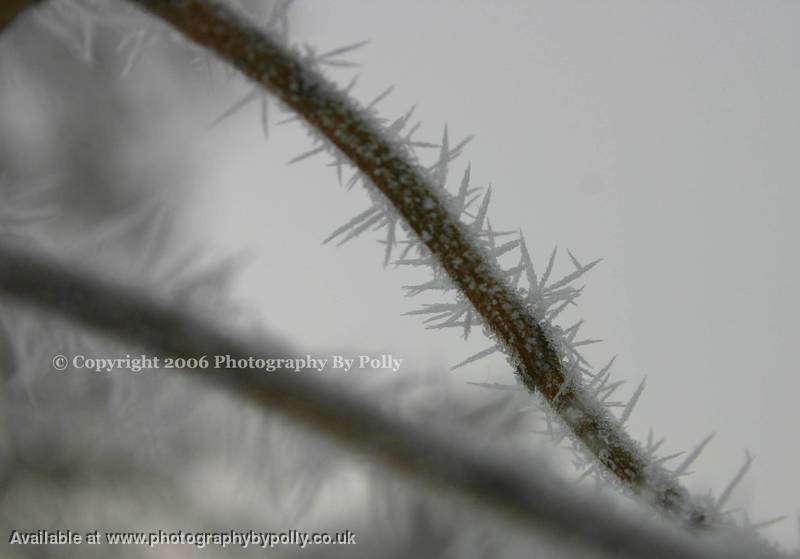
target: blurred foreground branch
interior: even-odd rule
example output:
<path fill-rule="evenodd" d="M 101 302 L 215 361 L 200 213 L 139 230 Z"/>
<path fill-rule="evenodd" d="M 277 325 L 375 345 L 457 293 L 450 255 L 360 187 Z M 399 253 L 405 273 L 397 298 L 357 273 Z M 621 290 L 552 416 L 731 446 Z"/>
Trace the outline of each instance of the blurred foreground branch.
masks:
<path fill-rule="evenodd" d="M 511 520 L 526 530 L 542 531 L 617 556 L 660 558 L 725 558 L 750 556 L 743 546 L 734 547 L 707 536 L 690 536 L 670 527 L 656 526 L 621 512 L 607 501 L 580 495 L 540 465 L 533 476 L 530 471 L 537 465 L 528 463 L 524 470 L 515 461 L 490 458 L 451 436 L 443 437 L 420 431 L 388 416 L 377 407 L 309 374 L 281 371 L 270 374 L 260 370 L 216 370 L 211 368 L 185 371 L 193 377 L 208 381 L 297 421 L 416 480 L 444 489 Z M 199 318 L 170 307 L 167 303 L 121 288 L 67 266 L 0 244 L 0 294 L 59 314 L 98 331 L 142 346 L 165 356 L 192 358 L 227 354 L 235 359 L 291 357 L 286 349 L 266 340 L 246 341 L 225 333 Z"/>

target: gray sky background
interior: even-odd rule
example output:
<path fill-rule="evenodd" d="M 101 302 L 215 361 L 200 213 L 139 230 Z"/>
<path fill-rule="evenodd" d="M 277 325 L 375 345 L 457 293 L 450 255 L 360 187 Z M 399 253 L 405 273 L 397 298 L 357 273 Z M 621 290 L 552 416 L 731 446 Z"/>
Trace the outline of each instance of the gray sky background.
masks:
<path fill-rule="evenodd" d="M 691 448 L 713 429 L 718 435 L 686 482 L 694 491 L 721 490 L 742 463 L 745 448 L 758 458 L 739 492 L 735 504 L 747 506 L 754 521 L 789 513 L 790 518 L 767 533 L 794 547 L 798 538 L 794 515 L 800 507 L 800 452 L 796 444 L 798 380 L 794 352 L 798 331 L 800 259 L 796 250 L 800 124 L 798 65 L 800 5 L 792 2 L 474 1 L 402 2 L 341 0 L 297 3 L 294 37 L 325 50 L 369 38 L 373 43 L 353 57 L 363 64 L 356 96 L 366 102 L 394 83 L 398 87 L 382 106 L 382 114 L 395 118 L 416 102 L 426 137 L 437 142 L 446 121 L 453 138 L 477 135 L 450 177 L 458 181 L 466 163 L 471 161 L 475 184 L 493 184 L 492 223 L 497 229 L 523 229 L 537 264 L 543 267 L 554 244 L 586 261 L 602 256 L 606 260 L 588 276 L 579 312 L 586 320 L 583 335 L 606 340 L 587 354 L 597 366 L 617 353 L 617 377 L 629 379 L 628 395 L 645 375 L 648 387 L 632 419 L 631 432 L 642 440 L 651 426 L 670 452 Z M 334 171 L 318 159 L 287 167 L 286 161 L 310 147 L 301 129 L 290 126 L 273 128 L 265 144 L 254 107 L 197 136 L 199 144 L 187 152 L 169 152 L 197 170 L 190 186 L 201 193 L 187 215 L 197 233 L 218 247 L 250 247 L 256 256 L 238 284 L 240 298 L 259 309 L 268 325 L 308 352 L 344 347 L 389 352 L 405 360 L 404 369 L 446 368 L 488 344 L 480 335 L 464 344 L 456 332 L 426 332 L 418 318 L 400 316 L 423 301 L 405 300 L 401 286 L 420 276 L 381 267 L 382 249 L 369 234 L 341 248 L 320 245 L 329 232 L 366 207 L 365 194 L 337 187 Z M 460 378 L 509 382 L 512 374 L 501 359 L 490 359 L 453 373 Z"/>

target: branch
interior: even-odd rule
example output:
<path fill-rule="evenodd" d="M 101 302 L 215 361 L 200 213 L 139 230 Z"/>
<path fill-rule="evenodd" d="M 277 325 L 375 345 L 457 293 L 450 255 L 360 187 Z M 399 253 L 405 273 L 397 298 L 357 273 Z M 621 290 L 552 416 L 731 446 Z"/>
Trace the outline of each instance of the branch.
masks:
<path fill-rule="evenodd" d="M 16 17 L 24 10 L 37 2 L 39 0 L 4 0 L 0 5 L 0 34 L 16 19 Z"/>
<path fill-rule="evenodd" d="M 531 392 L 539 392 L 585 448 L 633 493 L 643 496 L 658 508 L 678 516 L 694 527 L 709 525 L 709 513 L 694 502 L 675 477 L 659 466 L 651 464 L 620 424 L 600 403 L 567 375 L 557 351 L 540 322 L 501 276 L 489 256 L 475 241 L 472 234 L 448 208 L 448 204 L 427 179 L 425 171 L 409 159 L 400 148 L 385 138 L 377 122 L 357 106 L 329 80 L 303 63 L 298 55 L 223 5 L 212 0 L 131 0 L 167 22 L 199 45 L 205 46 L 278 97 L 307 123 L 322 134 L 363 173 L 368 177 L 425 245 L 452 282 L 470 302 L 505 350 L 520 379 Z"/>
<path fill-rule="evenodd" d="M 745 557 L 747 546 L 731 547 L 717 540 L 691 536 L 673 529 L 647 524 L 619 510 L 611 503 L 577 494 L 542 466 L 534 477 L 530 475 L 531 463 L 523 469 L 516 460 L 489 460 L 480 449 L 455 441 L 453 436 L 444 437 L 421 431 L 387 416 L 380 408 L 310 375 L 286 371 L 272 373 L 251 369 L 223 370 L 201 369 L 183 371 L 193 377 L 212 383 L 325 434 L 403 474 L 472 501 L 528 530 L 546 530 L 554 535 L 584 544 L 588 548 L 628 557 L 707 559 Z M 270 342 L 248 343 L 225 334 L 208 323 L 129 290 L 117 287 L 40 257 L 34 257 L 0 244 L 0 293 L 12 299 L 32 304 L 128 342 L 138 343 L 161 355 L 187 358 L 227 354 L 235 359 L 287 357 L 280 348 Z"/>

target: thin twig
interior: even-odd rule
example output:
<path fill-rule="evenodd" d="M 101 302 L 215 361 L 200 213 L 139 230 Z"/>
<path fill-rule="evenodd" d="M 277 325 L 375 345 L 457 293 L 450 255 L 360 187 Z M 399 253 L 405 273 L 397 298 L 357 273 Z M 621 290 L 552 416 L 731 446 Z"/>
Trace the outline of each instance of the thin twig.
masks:
<path fill-rule="evenodd" d="M 541 531 L 585 545 L 589 549 L 628 557 L 707 559 L 745 557 L 744 547 L 732 548 L 715 539 L 687 535 L 675 529 L 655 526 L 624 513 L 598 495 L 578 495 L 571 486 L 549 473 L 544 465 L 528 464 L 523 468 L 518 461 L 492 457 L 451 435 L 446 437 L 423 431 L 389 417 L 378 407 L 310 374 L 281 371 L 270 373 L 254 369 L 212 369 L 183 369 L 185 374 L 218 385 L 238 396 L 285 415 L 391 467 L 398 472 L 471 501 L 529 531 Z M 167 356 L 194 358 L 228 355 L 235 359 L 288 357 L 285 349 L 271 342 L 247 342 L 223 332 L 208 323 L 129 289 L 118 287 L 77 270 L 0 244 L 0 294 L 62 315 L 92 329 Z M 535 477 L 529 474 L 533 466 L 538 466 Z"/>
<path fill-rule="evenodd" d="M 531 392 L 539 392 L 588 451 L 610 472 L 635 494 L 641 495 L 660 509 L 677 515 L 693 527 L 706 526 L 710 521 L 707 511 L 695 503 L 677 480 L 658 465 L 651 464 L 622 426 L 596 399 L 568 380 L 557 352 L 537 319 L 501 276 L 486 253 L 473 241 L 471 233 L 449 210 L 446 203 L 427 182 L 425 172 L 384 137 L 378 124 L 325 77 L 305 65 L 297 54 L 220 3 L 209 0 L 131 0 L 170 24 L 193 41 L 214 51 L 223 59 L 274 94 L 323 135 L 371 180 L 428 248 L 453 283 L 471 303 L 504 347 L 520 378 Z"/>
<path fill-rule="evenodd" d="M 15 19 L 27 8 L 38 2 L 38 0 L 4 0 L 0 5 L 0 33 L 6 30 L 7 27 L 12 24 Z"/>

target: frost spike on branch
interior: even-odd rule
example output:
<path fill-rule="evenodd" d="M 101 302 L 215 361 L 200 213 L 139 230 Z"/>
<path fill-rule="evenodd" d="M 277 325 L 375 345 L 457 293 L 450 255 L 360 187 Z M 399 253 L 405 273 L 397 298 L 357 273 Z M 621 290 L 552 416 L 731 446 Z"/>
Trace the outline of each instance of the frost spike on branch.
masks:
<path fill-rule="evenodd" d="M 653 463 L 659 465 L 683 455 L 685 452 L 678 452 L 669 455 L 657 458 L 653 455 Z"/>
<path fill-rule="evenodd" d="M 383 100 L 391 94 L 395 86 L 390 86 L 384 91 L 375 98 L 369 103 L 365 106 L 366 110 L 369 110 L 373 108 Z"/>
<path fill-rule="evenodd" d="M 450 368 L 451 370 L 455 370 L 465 365 L 489 356 L 490 355 L 501 350 L 500 346 L 496 345 L 481 351 L 471 356 L 459 363 Z"/>
<path fill-rule="evenodd" d="M 496 258 L 516 248 L 520 245 L 520 240 L 519 239 L 515 240 L 509 241 L 501 245 L 496 247 L 491 251 L 491 255 Z"/>
<path fill-rule="evenodd" d="M 597 259 L 589 264 L 580 268 L 556 282 L 547 287 L 546 291 L 554 291 L 561 287 L 565 286 L 586 273 L 603 260 L 601 259 Z"/>
<path fill-rule="evenodd" d="M 620 417 L 620 422 L 624 425 L 627 421 L 632 413 L 634 408 L 638 402 L 644 390 L 646 383 L 646 376 L 641 382 L 628 402 L 625 407 Z"/>
<path fill-rule="evenodd" d="M 288 164 L 291 165 L 323 152 L 328 148 L 324 144 L 300 154 L 289 160 Z"/>
<path fill-rule="evenodd" d="M 709 515 L 667 471 L 649 464 L 647 458 L 608 410 L 582 390 L 579 382 L 571 382 L 560 355 L 537 317 L 532 316 L 523 300 L 504 281 L 496 265 L 476 240 L 475 224 L 484 222 L 481 211 L 472 226 L 466 226 L 450 212 L 448 201 L 429 181 L 430 176 L 395 143 L 386 139 L 379 123 L 368 109 L 360 109 L 329 80 L 308 66 L 297 53 L 220 3 L 209 0 L 131 0 L 172 25 L 196 43 L 209 48 L 253 80 L 261 84 L 327 139 L 358 168 L 387 199 L 413 232 L 422 240 L 452 283 L 473 306 L 502 346 L 521 381 L 531 392 L 539 392 L 561 418 L 583 447 L 632 492 L 643 496 L 657 508 L 674 514 L 692 526 L 707 526 Z M 555 252 L 539 285 L 542 290 L 551 271 Z"/>
<path fill-rule="evenodd" d="M 372 217 L 376 212 L 380 212 L 380 208 L 374 206 L 359 214 L 346 223 L 335 230 L 322 242 L 326 244 L 349 229 L 358 226 L 358 224 Z"/>
<path fill-rule="evenodd" d="M 490 383 L 476 382 L 468 381 L 467 384 L 483 388 L 486 388 L 496 390 L 518 392 L 520 389 L 520 387 L 516 385 L 510 385 L 499 383 Z"/>
<path fill-rule="evenodd" d="M 552 271 L 554 265 L 555 259 L 557 252 L 558 248 L 556 245 L 553 249 L 549 258 L 547 266 L 545 271 L 540 281 L 539 287 L 539 291 L 542 291 L 544 289 Z"/>
<path fill-rule="evenodd" d="M 753 459 L 749 452 L 745 452 L 745 461 L 734 477 L 729 483 L 720 495 L 716 498 L 715 505 L 719 513 L 722 512 L 722 508 L 729 499 L 736 488 L 752 465 Z"/>
<path fill-rule="evenodd" d="M 756 530 L 760 530 L 783 521 L 789 516 L 785 515 L 781 515 L 776 517 L 775 517 L 762 521 L 757 522 L 751 524 L 751 527 Z"/>
<path fill-rule="evenodd" d="M 447 181 L 448 167 L 449 147 L 448 128 L 445 123 L 440 151 L 439 159 L 432 169 L 433 173 L 432 182 L 440 188 L 444 188 Z"/>
<path fill-rule="evenodd" d="M 396 241 L 397 223 L 398 219 L 395 215 L 391 215 L 388 219 L 387 234 L 385 241 L 386 245 L 383 264 L 384 268 L 387 268 L 391 260 L 392 253 L 397 243 Z"/>
<path fill-rule="evenodd" d="M 263 93 L 257 88 L 253 88 L 253 90 L 234 103 L 228 108 L 225 110 L 209 124 L 209 128 L 215 127 L 223 121 L 260 97 Z"/>
<path fill-rule="evenodd" d="M 529 287 L 529 292 L 531 296 L 538 296 L 539 292 L 539 285 L 532 259 L 526 245 L 523 233 L 520 230 L 519 234 L 520 238 L 521 252 L 521 264 L 525 271 L 526 277 Z"/>
<path fill-rule="evenodd" d="M 344 46 L 331 50 L 319 55 L 317 58 L 320 60 L 331 59 L 356 50 L 361 48 L 365 46 L 371 42 L 369 40 L 365 40 L 356 43 Z"/>
<path fill-rule="evenodd" d="M 485 194 L 482 202 L 474 221 L 471 225 L 473 231 L 477 233 L 481 230 L 488 211 L 488 207 L 491 200 L 491 195 L 492 191 L 490 186 L 487 190 Z"/>
<path fill-rule="evenodd" d="M 575 268 L 578 269 L 582 268 L 582 266 L 575 256 L 573 255 L 571 251 L 567 250 L 568 255 Z"/>
<path fill-rule="evenodd" d="M 698 445 L 675 470 L 674 473 L 675 476 L 680 476 L 685 474 L 690 466 L 693 464 L 714 437 L 716 433 L 712 432 L 702 441 Z"/>
<path fill-rule="evenodd" d="M 468 165 L 463 176 L 458 192 L 453 202 L 454 206 L 456 212 L 460 213 L 465 209 L 467 197 L 469 189 L 471 170 L 471 165 Z"/>

